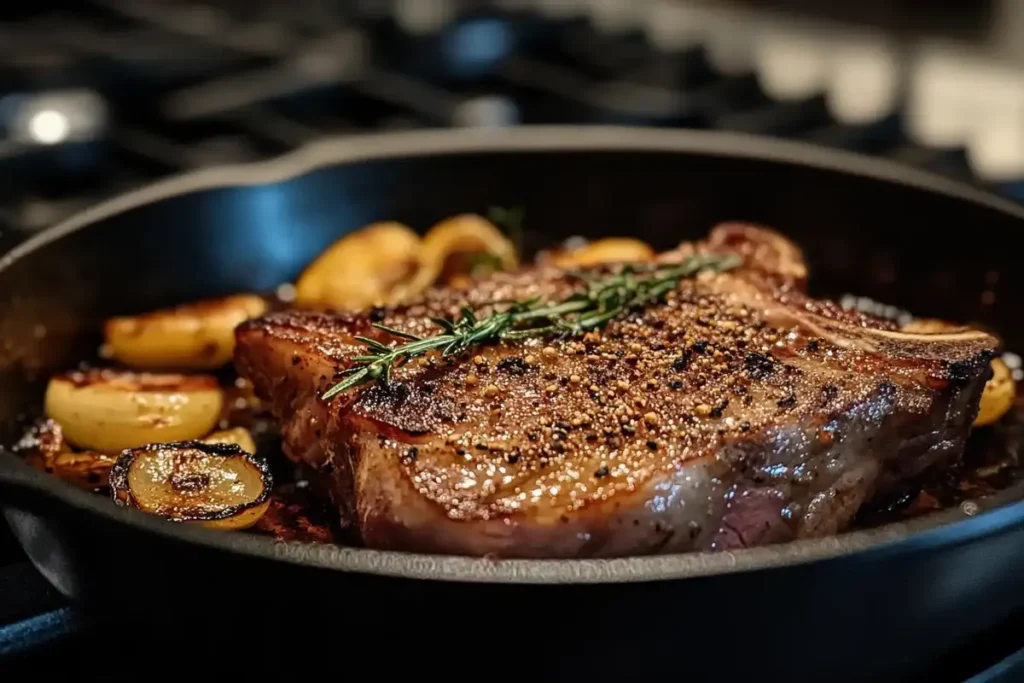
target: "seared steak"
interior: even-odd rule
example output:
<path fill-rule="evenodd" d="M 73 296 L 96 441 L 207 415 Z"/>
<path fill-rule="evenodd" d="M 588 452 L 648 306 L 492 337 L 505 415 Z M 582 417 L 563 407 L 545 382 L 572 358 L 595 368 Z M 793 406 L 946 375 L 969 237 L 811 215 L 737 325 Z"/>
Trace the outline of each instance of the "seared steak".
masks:
<path fill-rule="evenodd" d="M 389 344 L 403 341 L 372 327 L 374 321 L 417 335 L 438 334 L 430 316 L 456 316 L 460 305 L 533 297 L 563 297 L 581 285 L 576 279 L 552 268 L 529 268 L 488 278 L 465 290 L 437 289 L 411 305 L 356 314 L 283 311 L 245 323 L 237 329 L 236 365 L 281 419 L 287 455 L 329 472 L 343 523 L 355 527 L 368 547 L 410 551 L 512 557 L 603 557 L 749 546 L 841 532 L 864 501 L 887 486 L 961 454 L 998 341 L 973 329 L 941 334 L 904 334 L 890 324 L 805 295 L 806 272 L 799 249 L 773 231 L 732 223 L 716 228 L 707 240 L 661 255 L 667 262 L 693 251 L 737 252 L 746 259 L 739 269 L 685 281 L 665 302 L 615 321 L 581 339 L 530 340 L 483 347 L 448 361 L 435 352 L 396 370 L 393 380 L 356 387 L 326 403 L 318 398 L 366 347 L 352 337 L 361 334 Z"/>

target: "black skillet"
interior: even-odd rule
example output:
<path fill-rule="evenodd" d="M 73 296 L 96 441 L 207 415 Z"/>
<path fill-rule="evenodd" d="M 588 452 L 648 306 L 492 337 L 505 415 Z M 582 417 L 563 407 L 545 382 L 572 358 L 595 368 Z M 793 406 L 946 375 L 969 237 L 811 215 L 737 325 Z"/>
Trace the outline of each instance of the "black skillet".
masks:
<path fill-rule="evenodd" d="M 371 658 L 382 674 L 408 669 L 440 675 L 588 676 L 665 674 L 694 680 L 757 676 L 759 680 L 898 680 L 1024 607 L 1024 507 L 1015 491 L 905 523 L 824 539 L 730 553 L 572 561 L 516 561 L 411 555 L 340 547 L 277 543 L 262 537 L 178 525 L 115 507 L 104 498 L 82 493 L 0 453 L 0 489 L 5 516 L 34 564 L 61 591 L 95 614 L 116 614 L 132 632 L 168 624 L 198 640 L 240 631 L 262 658 L 286 649 L 286 661 L 345 666 L 365 660 L 373 647 L 391 654 Z M 291 279 L 337 236 L 377 219 L 395 219 L 423 228 L 448 215 L 500 205 L 524 207 L 529 233 L 551 243 L 570 235 L 635 235 L 665 249 L 729 218 L 772 224 L 805 247 L 817 294 L 854 292 L 931 316 L 979 322 L 1000 331 L 1010 348 L 1024 348 L 1024 325 L 1019 316 L 1024 280 L 1018 254 L 1024 209 L 969 188 L 895 165 L 799 145 L 731 135 L 630 129 L 565 127 L 491 132 L 420 132 L 331 141 L 261 164 L 209 170 L 172 179 L 104 203 L 41 234 L 0 259 L 0 423 L 11 425 L 18 414 L 39 405 L 46 373 L 71 366 L 94 349 L 99 323 L 107 316 L 238 291 L 267 290 Z"/>

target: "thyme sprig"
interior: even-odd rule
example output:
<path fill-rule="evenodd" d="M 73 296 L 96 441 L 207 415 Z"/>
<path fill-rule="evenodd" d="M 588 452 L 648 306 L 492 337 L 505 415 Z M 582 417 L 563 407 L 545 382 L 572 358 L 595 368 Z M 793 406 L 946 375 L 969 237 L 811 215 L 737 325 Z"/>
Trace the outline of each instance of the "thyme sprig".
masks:
<path fill-rule="evenodd" d="M 343 379 L 324 393 L 321 399 L 328 400 L 352 387 L 377 380 L 388 381 L 394 369 L 432 350 L 441 350 L 442 357 L 455 356 L 471 348 L 507 340 L 549 337 L 571 337 L 599 328 L 617 317 L 661 301 L 684 280 L 706 270 L 723 271 L 737 266 L 741 259 L 734 255 L 698 254 L 689 257 L 679 264 L 652 268 L 627 265 L 614 274 L 598 276 L 585 272 L 573 272 L 569 274 L 584 282 L 585 288 L 560 301 L 546 302 L 536 298 L 491 306 L 506 306 L 482 318 L 471 307 L 463 307 L 457 319 L 431 318 L 441 333 L 431 337 L 420 337 L 380 324 L 374 324 L 375 328 L 403 340 L 402 344 L 390 346 L 369 337 L 355 337 L 367 347 L 369 352 L 352 359 L 353 365 L 337 375 Z"/>

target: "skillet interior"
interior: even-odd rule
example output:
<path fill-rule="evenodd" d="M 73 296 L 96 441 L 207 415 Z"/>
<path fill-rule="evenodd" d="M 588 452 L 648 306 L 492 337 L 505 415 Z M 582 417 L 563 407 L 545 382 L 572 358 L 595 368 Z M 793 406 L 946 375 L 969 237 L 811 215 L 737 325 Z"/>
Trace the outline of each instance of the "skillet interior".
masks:
<path fill-rule="evenodd" d="M 117 623 L 151 635 L 130 645 L 139 660 L 171 668 L 177 644 L 194 675 L 196 644 L 204 639 L 222 652 L 257 653 L 261 664 L 301 668 L 304 658 L 320 669 L 382 645 L 402 654 L 385 661 L 389 671 L 510 665 L 543 675 L 606 678 L 609 672 L 739 679 L 837 681 L 896 680 L 1024 607 L 1024 504 L 1010 504 L 966 520 L 958 509 L 903 524 L 816 541 L 727 553 L 593 561 L 492 561 L 274 543 L 262 538 L 173 525 L 71 488 L 0 456 L 4 512 L 32 560 L 59 589 L 84 605 L 117 614 Z M 494 204 L 525 207 L 530 231 L 554 240 L 572 234 L 633 234 L 663 248 L 704 232 L 719 219 L 747 219 L 776 226 L 805 247 L 818 294 L 860 293 L 922 313 L 992 324 L 1018 350 L 1024 343 L 1015 295 L 1024 294 L 1016 256 L 1024 213 L 1009 204 L 899 167 L 783 143 L 704 133 L 565 128 L 472 133 L 415 133 L 322 144 L 265 166 L 206 171 L 155 186 L 96 208 L 36 238 L 0 261 L 0 424 L 38 402 L 44 375 L 73 363 L 96 342 L 89 333 L 103 317 L 204 296 L 272 286 L 291 277 L 336 236 L 374 219 L 395 218 L 423 228 L 441 217 Z M 981 305 L 985 290 L 996 293 L 992 305 Z"/>
<path fill-rule="evenodd" d="M 918 173 L 853 157 L 791 145 L 733 136 L 598 128 L 594 129 L 525 129 L 493 138 L 484 133 L 407 134 L 322 145 L 262 167 L 212 170 L 162 184 L 100 207 L 46 233 L 0 262 L 0 423 L 9 428 L 17 414 L 41 400 L 42 381 L 49 372 L 72 365 L 94 348 L 99 322 L 107 316 L 236 291 L 265 290 L 290 279 L 336 236 L 377 219 L 397 219 L 421 229 L 453 213 L 484 210 L 492 205 L 525 207 L 527 227 L 537 246 L 572 235 L 635 235 L 662 249 L 703 233 L 721 219 L 753 220 L 776 227 L 803 246 L 811 265 L 813 293 L 834 296 L 848 291 L 905 307 L 919 314 L 973 321 L 996 329 L 1013 349 L 1024 347 L 1024 328 L 1016 317 L 1016 295 L 1024 293 L 1016 255 L 1021 214 L 1011 206 Z M 741 552 L 729 557 L 650 559 L 585 563 L 525 562 L 489 567 L 479 561 L 455 559 L 428 566 L 387 554 L 353 551 L 320 557 L 313 563 L 426 577 L 522 581 L 624 580 L 710 573 L 826 557 L 902 538 L 913 530 L 964 517 L 956 510 L 918 522 L 822 541 Z M 176 527 L 144 519 L 141 524 L 242 552 L 269 553 L 270 542 Z M 997 527 L 1018 520 L 1024 509 L 1018 504 L 1000 509 L 998 518 L 970 520 Z M 108 503 L 43 483 L 66 501 L 95 509 Z M 940 544 L 971 531 L 944 527 Z M 389 560 L 354 560 L 363 553 Z M 308 560 L 310 555 L 297 550 L 291 559 Z"/>

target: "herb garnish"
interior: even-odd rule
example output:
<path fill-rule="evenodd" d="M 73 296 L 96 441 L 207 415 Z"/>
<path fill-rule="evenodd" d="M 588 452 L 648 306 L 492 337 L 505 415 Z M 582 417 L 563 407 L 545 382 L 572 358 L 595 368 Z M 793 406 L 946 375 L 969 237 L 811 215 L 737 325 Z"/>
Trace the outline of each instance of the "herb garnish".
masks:
<path fill-rule="evenodd" d="M 431 318 L 442 333 L 431 337 L 420 337 L 380 324 L 373 327 L 406 341 L 406 343 L 391 347 L 368 337 L 356 337 L 371 352 L 351 359 L 356 364 L 338 374 L 343 380 L 325 392 L 321 399 L 327 400 L 352 387 L 376 380 L 388 381 L 394 368 L 430 351 L 440 349 L 445 357 L 456 355 L 470 348 L 500 341 L 553 336 L 575 336 L 600 327 L 622 314 L 663 300 L 664 296 L 677 288 L 682 280 L 705 270 L 724 271 L 737 266 L 741 260 L 737 255 L 700 254 L 690 256 L 680 264 L 653 268 L 629 265 L 610 275 L 599 277 L 577 272 L 570 274 L 586 283 L 587 288 L 557 302 L 543 302 L 536 298 L 514 303 L 481 319 L 472 308 L 464 307 L 458 319 Z"/>

